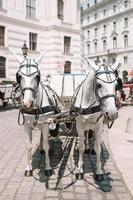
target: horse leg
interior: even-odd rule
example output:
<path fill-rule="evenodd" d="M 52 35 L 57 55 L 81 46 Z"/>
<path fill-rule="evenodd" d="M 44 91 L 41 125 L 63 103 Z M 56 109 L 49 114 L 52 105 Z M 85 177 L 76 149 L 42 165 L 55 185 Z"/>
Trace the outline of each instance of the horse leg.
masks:
<path fill-rule="evenodd" d="M 39 146 L 38 147 L 40 154 L 44 154 L 43 143 L 43 138 L 42 133 L 41 131 L 40 137 Z"/>
<path fill-rule="evenodd" d="M 80 179 L 83 178 L 83 154 L 85 149 L 84 138 L 84 130 L 78 128 L 77 131 L 78 129 L 79 141 L 79 158 L 78 165 L 76 170 L 77 174 L 76 172 L 76 178 Z"/>
<path fill-rule="evenodd" d="M 32 147 L 32 129 L 29 125 L 25 123 L 24 125 L 24 129 L 26 136 L 26 146 L 27 154 L 28 162 L 25 172 L 25 176 L 30 177 L 28 176 L 32 176 L 32 153 L 31 155 Z"/>
<path fill-rule="evenodd" d="M 87 131 L 89 130 L 85 131 L 84 135 L 85 133 L 85 152 L 86 154 L 90 152 L 89 139 L 88 141 L 89 135 L 89 131 Z"/>
<path fill-rule="evenodd" d="M 48 176 L 52 175 L 52 169 L 50 165 L 49 152 L 49 143 L 48 139 L 49 133 L 49 129 L 48 125 L 43 125 L 42 129 L 41 127 L 43 142 L 43 148 L 45 152 L 45 161 L 46 165 L 45 170 L 45 175 L 49 175 Z"/>
<path fill-rule="evenodd" d="M 104 178 L 102 168 L 100 156 L 101 156 L 101 134 L 100 133 L 102 132 L 99 131 L 97 132 L 95 132 L 95 143 L 94 147 L 96 152 L 96 172 L 95 179 L 98 181 L 102 181 Z"/>

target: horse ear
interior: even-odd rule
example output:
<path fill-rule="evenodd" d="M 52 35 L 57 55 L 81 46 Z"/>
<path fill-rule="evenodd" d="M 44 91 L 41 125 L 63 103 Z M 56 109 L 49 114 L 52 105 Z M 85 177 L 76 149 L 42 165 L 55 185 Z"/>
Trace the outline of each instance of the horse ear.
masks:
<path fill-rule="evenodd" d="M 87 57 L 88 58 L 86 58 L 88 63 L 94 70 L 95 71 L 96 71 L 100 68 L 94 63 Z"/>
<path fill-rule="evenodd" d="M 22 57 L 17 55 L 14 50 L 13 53 L 15 56 L 17 60 L 20 64 L 24 61 L 24 57 L 23 59 Z"/>
<path fill-rule="evenodd" d="M 117 59 L 113 65 L 110 67 L 115 71 L 116 70 L 120 63 L 120 59 Z"/>
<path fill-rule="evenodd" d="M 44 55 L 42 52 L 39 57 L 34 60 L 38 65 L 41 61 Z"/>

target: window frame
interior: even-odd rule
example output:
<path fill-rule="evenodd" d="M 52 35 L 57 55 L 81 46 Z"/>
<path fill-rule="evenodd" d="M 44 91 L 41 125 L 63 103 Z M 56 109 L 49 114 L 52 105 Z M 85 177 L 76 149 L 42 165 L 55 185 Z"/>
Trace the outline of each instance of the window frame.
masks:
<path fill-rule="evenodd" d="M 128 35 L 126 33 L 124 36 L 124 46 L 125 48 L 128 47 Z"/>
<path fill-rule="evenodd" d="M 124 28 L 127 28 L 128 26 L 128 17 L 125 17 L 124 20 Z"/>
<path fill-rule="evenodd" d="M 106 51 L 107 49 L 107 42 L 105 38 L 103 41 L 103 51 Z"/>
<path fill-rule="evenodd" d="M 113 49 L 116 49 L 117 47 L 117 37 L 115 35 L 113 38 Z"/>
<path fill-rule="evenodd" d="M 6 58 L 2 56 L 0 56 L 0 74 L 0 78 L 6 78 Z M 2 63 L 1 59 L 3 59 L 4 66 L 3 64 L 3 67 L 1 64 Z M 2 68 L 1 70 L 1 65 L 2 66 Z M 2 74 L 1 72 L 3 70 Z M 4 75 L 3 76 L 3 74 L 4 74 Z"/>
<path fill-rule="evenodd" d="M 32 18 L 36 18 L 36 0 L 26 0 L 26 16 Z"/>
<path fill-rule="evenodd" d="M 0 0 L 0 9 L 4 8 L 3 7 L 3 0 Z"/>
<path fill-rule="evenodd" d="M 0 29 L 3 28 L 3 32 L 4 33 L 0 32 L 0 47 L 6 46 L 5 45 L 5 27 L 4 26 L 0 26 Z"/>
<path fill-rule="evenodd" d="M 37 51 L 37 42 L 38 34 L 37 33 L 29 32 L 29 50 L 32 51 Z"/>
<path fill-rule="evenodd" d="M 58 17 L 57 15 L 58 19 L 63 20 L 64 18 L 64 1 L 62 0 L 58 0 L 57 5 L 57 13 Z"/>
<path fill-rule="evenodd" d="M 71 52 L 71 41 L 73 39 L 69 36 L 64 36 L 64 53 L 66 54 L 70 54 Z"/>

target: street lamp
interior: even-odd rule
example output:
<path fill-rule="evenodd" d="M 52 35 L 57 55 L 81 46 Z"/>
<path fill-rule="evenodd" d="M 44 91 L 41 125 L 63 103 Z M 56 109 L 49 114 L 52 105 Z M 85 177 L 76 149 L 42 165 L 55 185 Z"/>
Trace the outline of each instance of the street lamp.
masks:
<path fill-rule="evenodd" d="M 24 57 L 26 58 L 27 57 L 28 49 L 28 48 L 25 41 L 24 42 L 24 43 L 22 47 L 22 52 Z"/>
<path fill-rule="evenodd" d="M 99 56 L 97 56 L 95 62 L 96 66 L 97 65 L 100 63 Z"/>

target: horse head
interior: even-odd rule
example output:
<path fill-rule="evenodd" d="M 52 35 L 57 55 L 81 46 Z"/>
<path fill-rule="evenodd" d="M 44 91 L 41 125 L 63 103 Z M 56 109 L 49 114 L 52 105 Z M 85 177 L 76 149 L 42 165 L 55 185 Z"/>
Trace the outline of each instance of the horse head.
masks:
<path fill-rule="evenodd" d="M 116 86 L 117 82 L 116 80 L 115 71 L 119 64 L 119 60 L 116 61 L 112 66 L 108 66 L 102 65 L 98 66 L 92 62 L 87 58 L 87 60 L 90 65 L 94 71 L 95 75 L 95 94 L 98 101 L 100 102 L 102 110 L 105 115 L 108 119 L 109 120 L 115 120 L 118 116 L 118 114 L 116 104 Z"/>
<path fill-rule="evenodd" d="M 16 80 L 19 85 L 21 91 L 22 97 L 22 107 L 27 110 L 29 110 L 33 108 L 33 103 L 37 95 L 39 85 L 40 81 L 40 70 L 38 68 L 38 64 L 42 58 L 42 54 L 37 58 L 35 59 L 27 58 L 22 61 L 22 58 L 18 57 L 18 56 L 16 57 L 20 65 L 18 72 L 16 74 Z"/>

